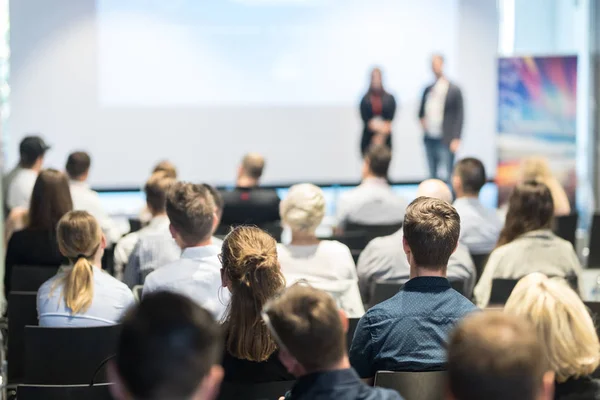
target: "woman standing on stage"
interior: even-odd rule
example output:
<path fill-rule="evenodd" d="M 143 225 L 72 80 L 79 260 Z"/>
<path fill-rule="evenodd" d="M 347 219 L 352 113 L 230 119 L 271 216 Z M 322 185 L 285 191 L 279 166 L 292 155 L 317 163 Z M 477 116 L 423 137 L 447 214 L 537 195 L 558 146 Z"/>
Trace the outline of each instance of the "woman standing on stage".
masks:
<path fill-rule="evenodd" d="M 371 80 L 368 92 L 363 97 L 360 104 L 360 111 L 364 126 L 361 143 L 361 153 L 364 155 L 368 148 L 373 144 L 377 144 L 386 143 L 391 149 L 391 127 L 396 109 L 396 102 L 393 96 L 384 89 L 382 81 L 382 71 L 378 68 L 374 68 L 371 73 Z"/>

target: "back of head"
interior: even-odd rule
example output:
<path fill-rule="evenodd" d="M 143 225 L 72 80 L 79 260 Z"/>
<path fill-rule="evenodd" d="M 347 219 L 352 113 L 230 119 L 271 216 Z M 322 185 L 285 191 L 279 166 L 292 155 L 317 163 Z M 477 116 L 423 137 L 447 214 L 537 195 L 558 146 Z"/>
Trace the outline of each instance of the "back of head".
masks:
<path fill-rule="evenodd" d="M 280 204 L 280 217 L 284 224 L 290 227 L 292 231 L 313 234 L 321 223 L 325 214 L 325 198 L 322 190 L 315 185 L 306 183 L 307 184 L 298 184 L 291 187 L 286 197 Z"/>
<path fill-rule="evenodd" d="M 154 168 L 152 172 L 154 173 L 161 172 L 165 173 L 167 177 L 171 178 L 176 179 L 178 175 L 177 170 L 174 164 L 171 162 L 167 160 L 163 160 L 158 163 Z"/>
<path fill-rule="evenodd" d="M 171 292 L 158 292 L 145 295 L 139 304 L 127 312 L 122 322 L 122 330 L 117 347 L 116 364 L 117 372 L 126 390 L 132 398 L 148 400 L 171 399 L 191 399 L 213 366 L 219 363 L 222 350 L 222 338 L 221 329 L 208 312 L 186 297 Z"/>
<path fill-rule="evenodd" d="M 509 399 L 536 400 L 544 385 L 544 375 L 549 371 L 542 348 L 533 329 L 526 320 L 513 316 L 509 316 L 496 311 L 486 311 L 469 316 L 460 323 L 451 336 L 448 349 L 448 370 L 451 393 L 456 400 L 504 400 Z"/>
<path fill-rule="evenodd" d="M 437 199 L 426 197 L 419 197 L 408 206 L 403 223 L 404 238 L 410 249 L 415 263 L 422 268 L 445 268 L 451 255 L 457 247 L 460 231 L 460 218 L 454 207 L 447 202 Z"/>
<path fill-rule="evenodd" d="M 202 185 L 209 191 L 213 198 L 215 205 L 215 211 L 220 220 L 223 213 L 224 207 L 224 200 L 220 192 L 213 186 L 206 183 Z"/>
<path fill-rule="evenodd" d="M 263 156 L 257 153 L 248 153 L 243 158 L 241 167 L 244 175 L 255 180 L 259 180 L 262 176 L 265 165 L 265 160 Z"/>
<path fill-rule="evenodd" d="M 417 193 L 416 197 L 429 197 L 437 199 L 444 201 L 448 203 L 452 203 L 452 193 L 450 189 L 446 183 L 438 179 L 427 179 L 418 185 Z"/>
<path fill-rule="evenodd" d="M 30 203 L 28 228 L 38 230 L 45 230 L 54 232 L 58 222 L 65 214 L 73 209 L 73 204 L 70 192 L 69 183 L 66 175 L 56 170 L 48 169 L 40 172 L 37 178 L 33 189 Z"/>
<path fill-rule="evenodd" d="M 285 286 L 285 280 L 282 274 L 277 256 L 276 241 L 270 235 L 256 227 L 241 226 L 234 229 L 226 237 L 223 242 L 221 255 L 224 279 L 231 293 L 231 297 L 225 322 L 227 327 L 226 347 L 228 352 L 237 358 L 255 361 L 265 361 L 276 349 L 276 345 L 266 327 L 261 320 L 260 312 L 267 301 L 281 291 Z"/>
<path fill-rule="evenodd" d="M 455 191 L 464 195 L 478 196 L 480 191 L 486 182 L 486 175 L 485 168 L 482 162 L 475 158 L 464 158 L 457 162 L 454 169 L 454 175 L 452 180 Z"/>
<path fill-rule="evenodd" d="M 554 212 L 554 204 L 551 192 L 545 184 L 537 181 L 527 181 L 516 186 L 510 197 L 508 210 L 504 227 L 501 232 L 497 246 L 500 246 L 511 242 L 521 235 L 531 231 L 542 229 L 550 229 L 552 224 Z"/>
<path fill-rule="evenodd" d="M 155 213 L 165 213 L 166 209 L 167 195 L 172 185 L 177 181 L 165 172 L 154 172 L 144 186 L 144 190 L 148 207 Z"/>
<path fill-rule="evenodd" d="M 506 313 L 523 317 L 529 320 L 534 326 L 549 363 L 550 368 L 556 373 L 557 382 L 563 382 L 570 378 L 578 378 L 590 375 L 597 369 L 600 362 L 600 345 L 593 321 L 583 302 L 578 295 L 564 280 L 555 278 L 551 279 L 540 273 L 535 273 L 527 276 L 519 281 L 512 293 L 504 309 Z"/>
<path fill-rule="evenodd" d="M 23 168 L 32 168 L 35 164 L 39 158 L 44 156 L 49 147 L 41 137 L 37 136 L 28 136 L 23 138 L 20 144 L 19 150 L 20 152 L 20 161 L 19 165 Z"/>
<path fill-rule="evenodd" d="M 181 182 L 176 182 L 171 187 L 167 199 L 166 209 L 171 225 L 182 239 L 187 245 L 194 246 L 199 243 L 210 239 L 213 230 L 215 219 L 215 203 L 209 190 L 204 185 Z"/>
<path fill-rule="evenodd" d="M 391 163 L 392 155 L 390 148 L 383 144 L 381 145 L 374 145 L 370 147 L 365 155 L 365 161 L 371 174 L 377 177 L 383 178 L 387 178 L 388 174 L 389 167 Z"/>
<path fill-rule="evenodd" d="M 89 171 L 91 164 L 91 159 L 88 153 L 82 151 L 78 151 L 70 154 L 67 160 L 65 169 L 70 179 L 78 179 L 86 175 Z"/>
<path fill-rule="evenodd" d="M 346 356 L 346 341 L 344 327 L 334 299 L 327 293 L 308 286 L 296 284 L 289 288 L 279 297 L 269 302 L 265 307 L 264 311 L 272 328 L 281 344 L 304 368 L 307 373 L 329 369 L 341 361 Z"/>
<path fill-rule="evenodd" d="M 62 255 L 70 260 L 73 266 L 64 276 L 62 294 L 66 304 L 73 314 L 84 312 L 90 307 L 93 297 L 93 264 L 95 257 L 101 246 L 102 240 L 102 233 L 99 225 L 95 218 L 85 211 L 71 211 L 64 215 L 59 222 L 57 229 L 57 238 L 59 249 Z"/>
<path fill-rule="evenodd" d="M 543 157 L 528 157 L 522 161 L 520 168 L 520 182 L 532 181 L 536 181 L 536 180 L 544 182 L 553 176 L 550 168 L 547 159 Z"/>

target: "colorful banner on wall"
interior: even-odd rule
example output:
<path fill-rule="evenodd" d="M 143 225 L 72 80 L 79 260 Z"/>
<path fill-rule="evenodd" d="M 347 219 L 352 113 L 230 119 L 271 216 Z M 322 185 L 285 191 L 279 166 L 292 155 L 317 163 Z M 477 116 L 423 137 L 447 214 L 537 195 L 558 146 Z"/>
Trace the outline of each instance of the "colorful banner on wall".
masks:
<path fill-rule="evenodd" d="M 553 56 L 549 57 L 511 57 L 499 59 L 498 114 L 498 158 L 497 181 L 499 192 L 499 204 L 505 204 L 514 185 L 519 180 L 522 160 L 536 155 L 545 158 L 555 176 L 564 186 L 572 205 L 574 205 L 576 185 L 576 159 L 577 61 L 576 56 Z"/>

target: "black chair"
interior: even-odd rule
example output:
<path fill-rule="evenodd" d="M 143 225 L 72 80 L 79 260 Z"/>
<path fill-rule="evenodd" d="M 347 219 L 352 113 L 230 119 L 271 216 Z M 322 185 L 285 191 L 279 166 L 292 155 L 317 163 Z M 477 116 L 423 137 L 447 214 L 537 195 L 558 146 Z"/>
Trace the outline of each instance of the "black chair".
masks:
<path fill-rule="evenodd" d="M 351 249 L 351 253 L 353 260 L 356 266 L 358 264 L 358 260 L 362 251 L 363 250 L 357 250 Z"/>
<path fill-rule="evenodd" d="M 576 240 L 576 233 L 578 222 L 578 213 L 574 213 L 569 215 L 555 217 L 554 222 L 554 233 L 558 236 L 570 242 L 575 246 Z"/>
<path fill-rule="evenodd" d="M 45 385 L 19 385 L 17 388 L 17 399 L 20 400 L 79 400 L 83 399 L 88 400 L 112 400 L 110 389 L 111 384 L 102 384 L 91 386 L 87 384 L 85 385 L 59 386 Z"/>
<path fill-rule="evenodd" d="M 345 232 L 339 235 L 334 235 L 326 239 L 329 240 L 336 240 L 346 245 L 351 251 L 355 251 L 359 253 L 366 247 L 369 241 L 366 232 L 354 231 L 356 232 Z"/>
<path fill-rule="evenodd" d="M 400 393 L 405 400 L 443 400 L 447 383 L 447 371 L 411 372 L 400 372 L 378 371 L 375 377 L 375 386 L 391 389 L 395 390 Z"/>
<path fill-rule="evenodd" d="M 24 333 L 26 325 L 38 325 L 37 306 L 37 292 L 13 292 L 8 295 L 8 305 L 7 310 L 8 322 L 8 333 L 7 348 L 8 382 L 12 384 L 23 382 L 23 359 L 25 350 Z"/>
<path fill-rule="evenodd" d="M 347 334 L 346 332 L 347 347 L 348 351 L 349 351 L 358 323 L 360 319 L 361 318 L 349 318 L 348 320 L 349 324 Z"/>
<path fill-rule="evenodd" d="M 138 218 L 129 218 L 130 232 L 131 233 L 136 232 L 142 229 L 142 223 L 140 219 Z"/>
<path fill-rule="evenodd" d="M 501 306 L 505 305 L 513 290 L 520 279 L 493 279 L 489 302 L 487 303 L 491 306 Z M 578 282 L 576 276 L 566 276 L 561 278 L 566 280 L 570 287 L 577 292 L 578 290 Z M 554 278 L 553 276 L 549 276 L 549 278 Z"/>
<path fill-rule="evenodd" d="M 461 294 L 466 297 L 465 294 L 465 283 L 467 283 L 463 280 L 449 280 L 451 287 L 455 290 Z"/>
<path fill-rule="evenodd" d="M 477 283 L 482 275 L 486 264 L 490 254 L 489 253 L 487 254 L 471 254 L 471 257 L 473 261 L 476 271 L 477 274 L 475 283 Z"/>
<path fill-rule="evenodd" d="M 600 268 L 600 213 L 596 213 L 593 217 L 590 232 L 590 236 L 588 248 L 589 248 L 589 253 L 587 261 L 587 266 L 591 268 Z"/>
<path fill-rule="evenodd" d="M 58 266 L 13 266 L 11 273 L 11 291 L 22 292 L 37 292 L 41 285 L 56 275 L 59 268 Z"/>
<path fill-rule="evenodd" d="M 236 400 L 240 399 L 249 400 L 277 400 L 284 395 L 291 389 L 295 382 L 296 381 L 281 381 L 279 382 L 274 382 L 254 384 L 245 384 L 226 382 L 222 383 L 218 400 Z"/>
<path fill-rule="evenodd" d="M 367 225 L 349 222 L 345 224 L 344 231 L 347 232 L 364 232 L 367 237 L 367 243 L 373 239 L 378 237 L 387 236 L 395 233 L 402 228 L 402 223 L 390 224 Z"/>
<path fill-rule="evenodd" d="M 102 269 L 107 272 L 111 275 L 114 276 L 115 269 L 114 266 L 114 250 L 115 246 L 111 245 L 110 247 L 105 248 L 102 260 L 101 261 L 102 265 Z"/>
<path fill-rule="evenodd" d="M 370 306 L 373 306 L 389 299 L 397 294 L 403 285 L 403 283 L 381 281 L 375 283 L 373 294 Z"/>
<path fill-rule="evenodd" d="M 600 302 L 584 302 L 585 306 L 587 307 L 596 327 L 597 333 L 600 338 Z"/>
<path fill-rule="evenodd" d="M 114 355 L 119 334 L 121 330 L 121 325 L 78 328 L 49 328 L 26 326 L 25 334 L 24 383 L 52 385 L 72 385 L 89 383 L 92 379 L 104 360 Z M 96 376 L 95 382 L 103 383 L 107 382 L 106 371 L 102 370 Z"/>

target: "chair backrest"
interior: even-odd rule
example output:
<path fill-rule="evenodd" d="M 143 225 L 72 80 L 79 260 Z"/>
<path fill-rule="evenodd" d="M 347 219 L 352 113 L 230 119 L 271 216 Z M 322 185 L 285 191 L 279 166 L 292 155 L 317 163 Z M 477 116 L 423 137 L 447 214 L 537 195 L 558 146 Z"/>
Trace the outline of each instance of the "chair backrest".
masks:
<path fill-rule="evenodd" d="M 77 328 L 50 328 L 26 326 L 25 333 L 24 383 L 28 383 L 52 385 L 69 385 L 89 383 L 104 360 L 115 354 L 117 341 L 121 330 L 121 325 Z M 95 382 L 107 383 L 105 370 L 96 376 Z"/>
<path fill-rule="evenodd" d="M 569 215 L 555 217 L 554 224 L 554 233 L 558 236 L 570 242 L 575 246 L 576 238 L 576 233 L 578 222 L 578 213 L 574 213 Z"/>
<path fill-rule="evenodd" d="M 13 266 L 11 273 L 10 291 L 26 292 L 37 292 L 41 285 L 57 274 L 59 267 L 57 266 Z"/>
<path fill-rule="evenodd" d="M 8 374 L 8 379 L 9 383 L 19 383 L 23 381 L 23 360 L 25 348 L 24 337 L 25 325 L 35 325 L 38 323 L 37 306 L 37 292 L 16 292 L 12 291 L 8 296 L 7 317 L 8 315 L 8 350 L 7 354 Z"/>
<path fill-rule="evenodd" d="M 376 281 L 370 306 L 378 304 L 396 295 L 399 291 L 403 285 L 403 283 L 388 282 L 382 281 L 377 283 Z"/>
<path fill-rule="evenodd" d="M 17 399 L 20 400 L 79 400 L 83 399 L 88 400 L 112 400 L 110 389 L 111 384 L 102 384 L 91 386 L 87 384 L 85 385 L 55 386 L 49 385 L 19 385 L 17 388 Z"/>
<path fill-rule="evenodd" d="M 226 382 L 222 383 L 218 400 L 236 400 L 240 399 L 249 400 L 269 400 L 273 399 L 276 400 L 285 395 L 294 385 L 295 381 L 282 381 L 278 382 L 274 382 L 254 384 L 245 384 Z"/>
<path fill-rule="evenodd" d="M 465 294 L 465 283 L 467 283 L 463 280 L 449 280 L 451 287 L 458 292 L 464 296 Z"/>
<path fill-rule="evenodd" d="M 587 307 L 590 314 L 594 322 L 598 336 L 600 337 L 600 302 L 584 302 L 585 306 Z"/>
<path fill-rule="evenodd" d="M 111 275 L 114 275 L 115 271 L 114 254 L 115 245 L 110 245 L 104 249 L 104 253 L 101 261 L 102 265 L 102 269 Z"/>
<path fill-rule="evenodd" d="M 395 233 L 402 228 L 402 223 L 379 225 L 368 225 L 350 222 L 349 222 L 344 226 L 344 231 L 349 232 L 363 232 L 367 235 L 367 240 L 369 241 L 375 238 L 385 236 L 391 235 Z"/>
<path fill-rule="evenodd" d="M 356 231 L 352 232 L 345 232 L 340 235 L 334 235 L 327 239 L 332 240 L 336 240 L 346 245 L 350 249 L 359 253 L 366 247 L 369 241 L 366 233 L 361 231 Z"/>
<path fill-rule="evenodd" d="M 496 306 L 504 305 L 507 301 L 511 294 L 519 279 L 493 279 L 490 297 L 488 304 Z"/>
<path fill-rule="evenodd" d="M 490 254 L 486 254 L 471 254 L 471 257 L 473 261 L 476 271 L 477 274 L 476 279 L 476 283 L 478 282 L 483 273 L 486 264 Z"/>
<path fill-rule="evenodd" d="M 142 229 L 142 223 L 140 219 L 138 218 L 129 218 L 128 222 L 129 222 L 130 229 L 130 233 L 135 232 L 136 232 Z"/>
<path fill-rule="evenodd" d="M 358 323 L 360 319 L 361 318 L 349 318 L 348 320 L 349 324 L 347 334 L 346 332 L 347 347 L 348 351 L 349 351 Z"/>
<path fill-rule="evenodd" d="M 593 268 L 600 268 L 600 213 L 596 213 L 593 217 L 590 233 L 589 248 L 589 254 L 587 262 L 587 266 Z"/>
<path fill-rule="evenodd" d="M 375 377 L 375 386 L 386 388 L 393 389 L 399 392 L 405 400 L 444 400 L 447 376 L 446 371 L 410 372 L 400 372 L 378 371 Z"/>

